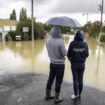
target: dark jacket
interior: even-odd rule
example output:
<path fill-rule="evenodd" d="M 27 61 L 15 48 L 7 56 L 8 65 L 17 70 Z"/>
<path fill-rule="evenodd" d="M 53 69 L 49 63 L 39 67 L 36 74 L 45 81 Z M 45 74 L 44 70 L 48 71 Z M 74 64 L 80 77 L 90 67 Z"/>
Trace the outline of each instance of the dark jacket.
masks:
<path fill-rule="evenodd" d="M 68 53 L 67 56 L 71 63 L 85 63 L 86 57 L 90 56 L 89 55 L 88 48 L 88 46 L 86 42 L 84 42 L 84 38 L 82 32 L 78 31 L 77 32 L 74 38 L 74 39 L 70 44 L 68 49 Z"/>

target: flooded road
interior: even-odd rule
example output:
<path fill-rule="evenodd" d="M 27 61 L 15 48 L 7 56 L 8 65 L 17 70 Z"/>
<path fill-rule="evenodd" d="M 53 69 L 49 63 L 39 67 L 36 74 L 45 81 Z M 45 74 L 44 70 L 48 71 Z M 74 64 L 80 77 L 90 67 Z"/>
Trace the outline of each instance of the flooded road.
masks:
<path fill-rule="evenodd" d="M 37 40 L 32 43 L 31 41 L 21 42 L 0 42 L 0 75 L 4 74 L 5 73 L 36 73 L 47 74 L 48 76 L 49 70 L 49 59 L 47 53 L 45 44 L 45 40 Z M 99 46 L 97 42 L 96 41 L 92 39 L 88 39 L 87 42 L 89 45 L 89 52 L 90 56 L 88 58 L 86 62 L 86 66 L 84 78 L 84 83 L 85 85 L 93 87 L 98 89 L 103 90 L 105 91 L 105 46 Z M 71 73 L 70 64 L 67 58 L 66 59 L 65 65 L 66 63 L 65 70 L 65 75 L 64 79 L 69 82 L 72 82 L 72 77 Z M 65 37 L 65 41 L 66 49 L 68 49 L 69 44 L 73 39 L 73 37 L 67 37 L 69 36 Z"/>

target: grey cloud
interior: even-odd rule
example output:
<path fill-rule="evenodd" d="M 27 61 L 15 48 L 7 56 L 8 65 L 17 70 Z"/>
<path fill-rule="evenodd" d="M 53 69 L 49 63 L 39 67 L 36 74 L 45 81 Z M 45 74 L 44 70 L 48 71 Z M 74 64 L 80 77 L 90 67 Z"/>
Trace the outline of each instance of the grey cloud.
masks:
<path fill-rule="evenodd" d="M 22 1 L 28 3 L 30 2 L 31 4 L 31 0 L 0 0 L 0 7 L 2 7 L 6 4 L 8 3 L 8 5 L 12 3 L 16 3 L 20 1 Z M 40 4 L 45 4 L 49 2 L 49 0 L 34 0 L 34 4 L 38 5 L 38 4 L 42 5 Z"/>
<path fill-rule="evenodd" d="M 101 4 L 101 0 L 64 0 L 64 2 L 60 2 L 61 1 L 59 0 L 59 3 L 56 5 L 57 6 L 53 8 L 51 12 L 52 12 L 56 13 L 54 12 L 59 13 L 64 13 L 79 12 L 85 12 L 94 13 L 98 13 L 99 11 L 99 4 Z M 105 7 L 105 3 L 104 1 L 104 5 Z M 105 11 L 105 8 L 104 9 Z"/>
<path fill-rule="evenodd" d="M 49 0 L 33 0 L 36 2 L 34 3 L 41 4 L 45 4 L 51 1 Z"/>
<path fill-rule="evenodd" d="M 6 6 L 12 4 L 10 3 L 21 1 L 19 0 L 8 0 L 10 1 L 5 0 L 1 0 L 0 3 L 0 8 L 4 8 L 3 7 L 5 8 Z"/>
<path fill-rule="evenodd" d="M 39 7 L 46 5 L 47 5 L 52 2 L 54 1 L 56 2 L 56 6 L 55 4 L 52 8 L 48 8 L 50 12 L 59 13 L 63 13 L 78 12 L 99 12 L 98 8 L 99 8 L 98 6 L 101 2 L 101 0 L 34 0 L 34 6 L 40 8 L 37 6 L 41 6 Z M 0 7 L 6 7 L 6 5 L 8 5 L 12 3 L 17 3 L 18 1 L 22 1 L 27 4 L 29 5 L 29 2 L 31 2 L 31 0 L 0 0 Z M 104 7 L 105 5 L 105 0 L 104 2 Z M 104 9 L 105 11 L 105 8 Z"/>
<path fill-rule="evenodd" d="M 63 13 L 67 13 L 71 14 L 69 13 L 80 12 L 86 12 L 95 13 L 99 13 L 98 6 L 100 3 L 101 5 L 101 0 L 34 0 L 35 15 L 36 14 L 37 16 L 35 17 L 41 17 L 46 16 L 46 13 L 49 17 L 49 15 Z M 14 7 L 19 14 L 19 11 L 22 5 L 19 5 L 18 4 L 19 1 L 23 1 L 23 6 L 27 9 L 27 13 L 30 14 L 31 12 L 30 13 L 31 7 L 31 0 L 4 0 L 0 0 L 0 13 L 2 12 L 1 16 L 0 16 L 1 18 L 7 16 L 5 13 L 5 10 L 9 15 L 10 13 Z M 104 12 L 105 10 L 105 0 L 104 1 Z M 16 8 L 16 6 L 13 5 L 16 4 L 17 6 L 18 7 L 19 6 L 19 8 Z"/>
<path fill-rule="evenodd" d="M 48 0 L 33 0 L 35 4 L 38 4 L 36 5 L 40 4 L 44 4 L 50 1 Z M 32 1 L 30 0 L 10 0 L 10 2 L 16 2 L 20 1 L 27 2 L 28 3 Z"/>

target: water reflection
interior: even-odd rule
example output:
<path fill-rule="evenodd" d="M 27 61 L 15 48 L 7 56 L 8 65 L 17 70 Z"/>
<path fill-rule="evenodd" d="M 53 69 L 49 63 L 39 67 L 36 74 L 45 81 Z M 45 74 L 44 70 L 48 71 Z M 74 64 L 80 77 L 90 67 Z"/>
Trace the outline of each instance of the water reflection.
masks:
<path fill-rule="evenodd" d="M 36 57 L 38 53 L 39 54 L 41 51 L 43 46 L 43 42 L 41 40 L 37 41 L 39 40 L 36 41 L 32 44 L 32 43 L 33 42 L 29 41 L 23 42 L 25 41 L 21 42 L 6 42 L 4 46 L 4 48 L 10 49 L 15 55 L 16 57 L 16 54 L 20 54 L 21 57 L 26 58 L 31 58 L 32 50 L 34 50 L 35 55 L 34 53 L 33 57 Z M 34 48 L 32 48 L 32 46 L 33 44 L 34 45 Z"/>
<path fill-rule="evenodd" d="M 25 41 L 21 42 L 11 42 L 1 43 L 0 41 L 0 45 L 3 45 L 0 48 L 0 69 L 3 70 L 7 71 L 8 72 L 19 73 L 30 72 L 34 72 L 34 67 L 35 63 L 34 60 L 41 51 L 43 49 L 43 45 L 44 45 L 42 41 L 38 40 L 40 41 L 37 41 L 33 42 L 33 45 L 31 41 L 23 42 Z"/>
<path fill-rule="evenodd" d="M 48 74 L 49 72 L 49 60 L 48 55 L 46 50 L 45 41 L 46 40 L 37 40 L 33 42 L 29 41 L 24 42 L 8 42 L 4 43 L 0 42 L 0 70 L 5 70 L 6 72 L 19 73 L 32 72 L 37 73 L 41 73 Z M 88 39 L 87 41 L 89 45 L 89 51 L 90 55 L 88 59 L 87 58 L 86 67 L 84 78 L 84 82 L 86 85 L 94 87 L 100 89 L 105 90 L 105 82 L 104 84 L 105 77 L 104 79 L 105 73 L 105 63 L 104 65 L 105 59 L 104 60 L 105 52 L 105 46 L 99 46 L 97 42 L 96 41 L 92 39 Z M 71 73 L 70 64 L 67 58 L 66 57 L 65 65 L 66 63 L 65 70 L 65 75 L 64 79 L 70 82 L 72 82 L 72 77 Z M 73 40 L 73 36 L 66 36 L 65 41 L 66 49 L 68 49 L 69 43 Z"/>

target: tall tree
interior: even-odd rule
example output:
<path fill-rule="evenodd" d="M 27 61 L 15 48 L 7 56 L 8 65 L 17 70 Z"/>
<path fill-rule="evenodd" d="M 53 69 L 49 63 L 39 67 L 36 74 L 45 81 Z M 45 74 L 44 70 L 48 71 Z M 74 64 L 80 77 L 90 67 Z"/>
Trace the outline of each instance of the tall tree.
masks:
<path fill-rule="evenodd" d="M 12 12 L 10 15 L 10 20 L 16 20 L 17 19 L 16 16 L 16 12 L 14 8 Z"/>
<path fill-rule="evenodd" d="M 100 21 L 94 21 L 96 22 L 91 23 L 93 22 L 89 22 L 86 24 L 85 25 L 83 28 L 84 32 L 87 32 L 90 36 L 95 37 L 97 37 L 98 36 L 100 32 L 100 26 L 101 28 L 100 23 Z"/>
<path fill-rule="evenodd" d="M 19 20 L 22 21 L 26 19 L 27 19 L 27 13 L 25 8 L 22 8 L 20 12 L 20 15 Z"/>

